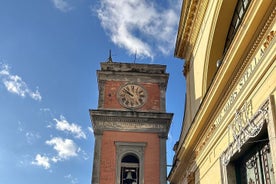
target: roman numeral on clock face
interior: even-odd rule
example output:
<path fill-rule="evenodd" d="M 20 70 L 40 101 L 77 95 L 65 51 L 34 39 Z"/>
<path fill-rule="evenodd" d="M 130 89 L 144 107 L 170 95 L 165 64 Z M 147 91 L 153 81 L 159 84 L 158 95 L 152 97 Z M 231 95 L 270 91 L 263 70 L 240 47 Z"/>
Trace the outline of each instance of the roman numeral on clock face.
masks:
<path fill-rule="evenodd" d="M 125 107 L 128 108 L 138 108 L 145 104 L 147 96 L 146 94 L 146 90 L 142 87 L 140 85 L 134 84 L 128 84 L 122 87 L 121 87 L 118 93 L 119 102 Z"/>

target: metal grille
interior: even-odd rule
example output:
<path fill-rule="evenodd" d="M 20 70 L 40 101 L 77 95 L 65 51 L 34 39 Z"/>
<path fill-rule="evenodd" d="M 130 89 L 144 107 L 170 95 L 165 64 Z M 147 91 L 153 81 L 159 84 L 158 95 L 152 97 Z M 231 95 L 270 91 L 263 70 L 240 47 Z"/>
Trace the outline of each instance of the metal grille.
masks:
<path fill-rule="evenodd" d="M 271 155 L 270 151 L 269 142 L 267 141 L 265 142 L 257 145 L 245 153 L 245 154 L 241 159 L 240 158 L 236 164 L 237 178 L 237 183 L 246 184 L 273 184 L 275 183 L 274 178 L 274 174 L 271 159 Z"/>

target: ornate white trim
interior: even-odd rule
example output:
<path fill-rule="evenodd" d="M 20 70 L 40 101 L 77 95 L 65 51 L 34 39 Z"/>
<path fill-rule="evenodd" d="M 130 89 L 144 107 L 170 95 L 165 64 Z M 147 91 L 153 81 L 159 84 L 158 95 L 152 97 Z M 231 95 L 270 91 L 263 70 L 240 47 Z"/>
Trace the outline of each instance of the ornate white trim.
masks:
<path fill-rule="evenodd" d="M 269 112 L 269 100 L 267 100 L 264 104 L 255 114 L 250 120 L 248 116 L 247 109 L 248 105 L 247 104 L 241 109 L 235 113 L 235 115 L 234 122 L 229 125 L 228 127 L 231 131 L 233 136 L 234 141 L 230 143 L 228 147 L 222 154 L 221 159 L 223 166 L 225 166 L 229 163 L 232 156 L 236 153 L 241 151 L 241 148 L 250 138 L 255 137 L 259 134 L 264 124 L 269 122 L 268 114 Z"/>

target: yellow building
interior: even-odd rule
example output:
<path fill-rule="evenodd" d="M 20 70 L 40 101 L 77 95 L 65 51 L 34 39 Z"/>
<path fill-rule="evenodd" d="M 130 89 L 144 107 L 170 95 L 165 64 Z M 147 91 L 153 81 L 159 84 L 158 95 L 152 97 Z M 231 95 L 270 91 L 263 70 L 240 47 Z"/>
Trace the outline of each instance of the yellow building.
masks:
<path fill-rule="evenodd" d="M 194 183 L 209 184 L 225 183 L 230 184 L 238 183 L 271 184 L 276 183 L 276 61 L 276 37 L 276 0 L 183 0 L 175 51 L 175 56 L 184 60 L 184 73 L 186 80 L 186 105 L 181 135 L 174 148 L 175 152 L 174 162 L 168 178 L 171 184 L 190 184 Z"/>

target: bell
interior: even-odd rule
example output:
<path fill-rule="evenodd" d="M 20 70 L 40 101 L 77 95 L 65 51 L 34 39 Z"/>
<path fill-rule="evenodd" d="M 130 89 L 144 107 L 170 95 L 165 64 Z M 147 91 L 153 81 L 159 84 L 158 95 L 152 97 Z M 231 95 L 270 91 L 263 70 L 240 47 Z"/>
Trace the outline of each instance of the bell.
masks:
<path fill-rule="evenodd" d="M 127 174 L 126 179 L 131 180 L 133 180 L 131 171 L 130 170 Z"/>

